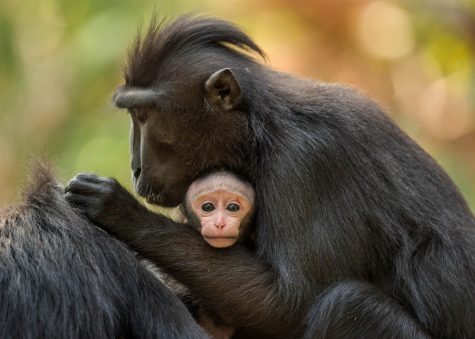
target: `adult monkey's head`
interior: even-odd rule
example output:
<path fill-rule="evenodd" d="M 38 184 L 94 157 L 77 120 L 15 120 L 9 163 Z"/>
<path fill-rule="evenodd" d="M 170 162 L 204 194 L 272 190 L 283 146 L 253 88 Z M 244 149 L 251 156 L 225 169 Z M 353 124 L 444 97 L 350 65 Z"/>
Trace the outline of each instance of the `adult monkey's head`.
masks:
<path fill-rule="evenodd" d="M 131 147 L 131 164 L 136 191 L 151 203 L 166 206 L 176 206 L 181 202 L 187 189 L 196 176 L 203 172 L 219 168 L 226 168 L 239 173 L 252 182 L 252 176 L 249 172 L 254 142 L 255 127 L 247 111 L 247 93 L 250 89 L 246 84 L 251 77 L 257 76 L 259 64 L 243 51 L 250 51 L 265 56 L 258 46 L 236 27 L 230 23 L 216 19 L 202 18 L 186 15 L 168 24 L 159 24 L 153 20 L 146 34 L 136 39 L 130 51 L 128 61 L 124 71 L 125 83 L 114 92 L 113 101 L 117 107 L 128 109 L 132 122 L 130 139 Z"/>

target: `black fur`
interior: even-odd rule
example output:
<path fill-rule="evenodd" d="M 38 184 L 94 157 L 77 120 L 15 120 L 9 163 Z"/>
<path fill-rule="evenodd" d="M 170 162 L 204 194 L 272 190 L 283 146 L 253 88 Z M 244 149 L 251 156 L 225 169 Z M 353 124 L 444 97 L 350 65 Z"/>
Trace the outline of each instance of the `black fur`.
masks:
<path fill-rule="evenodd" d="M 158 23 L 157 18 L 153 18 L 145 37 L 138 36 L 134 42 L 129 54 L 127 65 L 124 71 L 124 77 L 127 85 L 142 87 L 149 87 L 157 83 L 157 79 L 166 67 L 165 64 L 177 57 L 186 57 L 193 53 L 200 53 L 207 48 L 218 49 L 224 51 L 230 51 L 229 46 L 237 47 L 233 54 L 239 54 L 243 57 L 242 49 L 258 53 L 265 59 L 265 53 L 245 34 L 231 23 L 221 20 L 212 18 L 204 19 L 198 19 L 192 15 L 186 15 L 167 25 L 162 22 Z"/>
<path fill-rule="evenodd" d="M 156 263 L 188 288 L 231 325 L 254 336 L 265 335 L 280 337 L 360 338 L 395 337 L 475 338 L 475 220 L 466 203 L 453 183 L 436 162 L 395 125 L 376 104 L 347 87 L 317 83 L 274 71 L 242 52 L 240 46 L 262 53 L 247 36 L 226 22 L 185 16 L 168 25 L 152 25 L 147 34 L 137 40 L 131 52 L 125 74 L 125 88 L 153 88 L 162 93 L 160 98 L 143 107 L 129 106 L 133 123 L 132 162 L 137 191 L 151 201 L 167 205 L 177 204 L 195 176 L 215 168 L 227 168 L 241 175 L 254 185 L 257 199 L 255 252 L 238 245 L 223 251 L 205 245 L 198 233 L 165 217 L 148 212 L 114 181 L 92 175 L 80 175 L 69 182 L 67 198 L 82 209 L 92 220 Z M 206 100 L 204 83 L 215 71 L 230 68 L 242 90 L 241 102 L 230 111 L 224 111 Z"/>
<path fill-rule="evenodd" d="M 0 212 L 0 338 L 116 338 L 120 336 L 127 338 L 193 338 L 206 337 L 177 298 L 145 268 L 125 246 L 91 224 L 64 200 L 63 192 L 47 168 L 39 167 L 34 172 L 34 177 L 23 203 Z"/>

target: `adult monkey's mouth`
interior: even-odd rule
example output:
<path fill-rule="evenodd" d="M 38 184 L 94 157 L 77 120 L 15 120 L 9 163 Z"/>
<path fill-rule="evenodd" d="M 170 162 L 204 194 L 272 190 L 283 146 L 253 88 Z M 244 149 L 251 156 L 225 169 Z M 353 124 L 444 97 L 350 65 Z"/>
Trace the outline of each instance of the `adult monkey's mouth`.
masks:
<path fill-rule="evenodd" d="M 163 200 L 162 196 L 160 194 L 154 193 L 152 193 L 144 197 L 145 201 L 150 204 L 156 205 L 160 205 Z"/>
<path fill-rule="evenodd" d="M 145 200 L 148 204 L 157 205 L 161 207 L 175 207 L 182 203 L 183 198 L 185 190 L 180 187 L 170 187 L 166 189 L 164 185 L 148 184 L 141 184 L 140 182 L 135 184 L 135 190 L 139 196 Z"/>

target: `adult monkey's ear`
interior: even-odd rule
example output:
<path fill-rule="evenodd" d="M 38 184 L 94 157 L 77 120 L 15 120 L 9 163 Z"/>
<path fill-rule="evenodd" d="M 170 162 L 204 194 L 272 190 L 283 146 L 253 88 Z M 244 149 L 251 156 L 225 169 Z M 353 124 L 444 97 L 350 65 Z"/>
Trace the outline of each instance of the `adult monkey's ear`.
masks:
<path fill-rule="evenodd" d="M 237 106 L 241 98 L 241 88 L 237 80 L 232 72 L 228 67 L 217 71 L 211 75 L 205 84 L 206 96 L 211 103 L 225 110 L 231 110 Z"/>

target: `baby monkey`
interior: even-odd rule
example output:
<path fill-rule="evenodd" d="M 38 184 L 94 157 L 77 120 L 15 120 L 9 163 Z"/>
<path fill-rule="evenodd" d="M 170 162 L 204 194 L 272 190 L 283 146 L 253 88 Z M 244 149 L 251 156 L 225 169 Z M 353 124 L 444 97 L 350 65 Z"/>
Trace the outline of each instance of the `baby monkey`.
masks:
<path fill-rule="evenodd" d="M 184 213 L 187 218 L 187 222 L 198 230 L 209 245 L 216 248 L 224 248 L 229 247 L 238 242 L 242 242 L 248 239 L 250 225 L 255 203 L 255 195 L 253 187 L 247 182 L 240 179 L 235 175 L 229 172 L 223 171 L 218 171 L 205 176 L 194 181 L 189 188 L 185 198 Z"/>
<path fill-rule="evenodd" d="M 211 246 L 217 248 L 226 248 L 238 243 L 246 244 L 251 242 L 250 226 L 255 204 L 255 195 L 253 187 L 230 172 L 218 171 L 202 177 L 195 180 L 188 189 L 182 209 L 183 213 L 186 217 L 184 221 L 199 231 L 206 242 Z M 202 327 L 215 339 L 227 339 L 233 336 L 235 329 L 220 320 L 218 316 L 208 313 L 200 302 L 185 290 L 181 297 Z"/>

